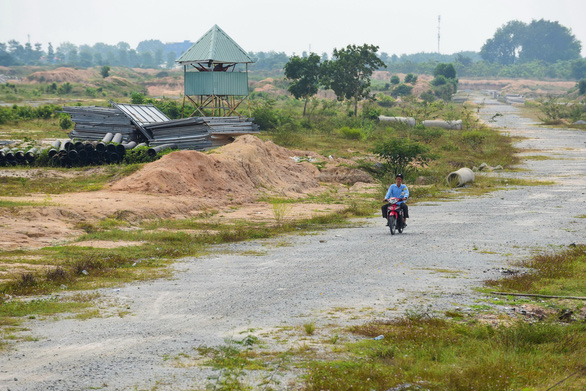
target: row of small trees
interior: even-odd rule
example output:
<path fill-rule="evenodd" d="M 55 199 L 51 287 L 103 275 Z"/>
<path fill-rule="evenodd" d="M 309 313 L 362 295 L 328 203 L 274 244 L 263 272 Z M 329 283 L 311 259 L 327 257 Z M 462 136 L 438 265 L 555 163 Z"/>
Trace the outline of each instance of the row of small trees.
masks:
<path fill-rule="evenodd" d="M 354 104 L 354 115 L 357 116 L 357 107 L 360 100 L 370 96 L 370 78 L 375 70 L 386 67 L 383 61 L 377 56 L 378 46 L 365 44 L 361 46 L 350 45 L 342 49 L 334 49 L 332 59 L 323 61 L 321 57 L 314 53 L 301 57 L 295 55 L 291 57 L 284 67 L 285 76 L 290 82 L 288 90 L 296 98 L 305 100 L 303 114 L 305 117 L 308 100 L 318 92 L 320 87 L 333 90 L 338 100 L 351 100 Z M 456 70 L 452 64 L 441 63 L 436 65 L 434 72 L 435 79 L 430 84 L 434 87 L 430 92 L 443 99 L 449 100 L 457 88 Z M 409 73 L 405 79 L 405 83 L 416 84 L 417 76 Z M 391 77 L 391 84 L 398 84 L 394 91 L 401 85 L 399 77 L 395 75 Z M 410 94 L 411 86 L 407 91 L 401 94 Z"/>
<path fill-rule="evenodd" d="M 292 56 L 284 67 L 285 77 L 291 81 L 288 89 L 295 98 L 305 100 L 303 115 L 305 115 L 308 100 L 317 93 L 320 87 L 332 89 L 336 95 L 338 100 L 352 100 L 354 104 L 354 115 L 357 115 L 358 101 L 370 95 L 370 77 L 375 70 L 386 66 L 382 60 L 377 56 L 378 46 L 365 44 L 361 46 L 351 45 L 341 49 L 334 49 L 332 59 L 322 62 L 319 55 L 312 53 L 305 57 Z"/>

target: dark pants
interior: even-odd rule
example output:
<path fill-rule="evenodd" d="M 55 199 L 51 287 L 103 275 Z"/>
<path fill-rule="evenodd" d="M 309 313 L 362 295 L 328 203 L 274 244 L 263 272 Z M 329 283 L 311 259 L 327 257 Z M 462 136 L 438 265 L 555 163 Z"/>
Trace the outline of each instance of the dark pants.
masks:
<path fill-rule="evenodd" d="M 409 218 L 408 209 L 408 207 L 406 203 L 404 201 L 403 203 L 398 206 L 403 210 L 404 219 L 405 218 Z M 381 209 L 383 218 L 387 219 L 388 218 L 387 214 L 390 203 L 386 203 L 388 204 L 383 205 Z"/>

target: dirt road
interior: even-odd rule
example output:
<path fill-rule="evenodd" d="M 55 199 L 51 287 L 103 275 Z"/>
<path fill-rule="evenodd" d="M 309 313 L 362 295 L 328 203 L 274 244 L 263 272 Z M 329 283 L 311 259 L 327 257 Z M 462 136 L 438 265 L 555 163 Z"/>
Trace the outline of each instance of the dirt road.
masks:
<path fill-rule="evenodd" d="M 539 127 L 520 117 L 518 108 L 499 104 L 487 98 L 480 114 L 486 120 L 498 112 L 504 115 L 493 124 L 511 135 L 525 137 L 518 146 L 532 150 L 526 155 L 548 155 L 553 160 L 529 160 L 522 166 L 526 172 L 494 174 L 554 181 L 555 185 L 505 189 L 477 198 L 466 198 L 452 202 L 419 204 L 409 209 L 412 217 L 404 234 L 391 237 L 381 217 L 366 219 L 361 227 L 335 230 L 309 235 L 235 244 L 204 258 L 178 260 L 174 278 L 101 291 L 101 306 L 110 306 L 110 316 L 85 320 L 29 321 L 30 334 L 39 340 L 19 344 L 15 350 L 0 357 L 0 390 L 75 390 L 95 388 L 114 389 L 196 389 L 205 387 L 206 377 L 212 371 L 195 365 L 179 365 L 172 358 L 182 354 L 193 355 L 195 347 L 220 345 L 226 337 L 242 338 L 240 333 L 252 330 L 269 346 L 272 340 L 266 333 L 283 326 L 299 326 L 315 320 L 318 338 L 324 338 L 329 327 L 363 323 L 374 318 L 395 316 L 430 304 L 433 312 L 456 307 L 468 310 L 483 297 L 473 291 L 484 279 L 499 276 L 498 268 L 535 250 L 583 242 L 586 229 L 586 132 Z M 282 387 L 292 380 L 285 375 Z"/>

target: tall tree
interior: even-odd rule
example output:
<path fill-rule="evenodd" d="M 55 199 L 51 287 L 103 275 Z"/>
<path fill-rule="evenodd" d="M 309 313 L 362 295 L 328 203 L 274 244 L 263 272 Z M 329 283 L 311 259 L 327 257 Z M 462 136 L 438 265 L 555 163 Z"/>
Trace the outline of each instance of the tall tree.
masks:
<path fill-rule="evenodd" d="M 577 59 L 581 58 L 581 44 L 567 27 L 563 26 L 556 21 L 553 22 L 542 19 L 537 21 L 533 20 L 527 27 L 527 33 L 524 37 L 522 44 L 522 49 L 518 57 L 522 61 L 542 60 L 548 63 L 553 63 L 557 61 L 563 61 Z"/>
<path fill-rule="evenodd" d="M 175 61 L 177 58 L 177 56 L 175 52 L 173 51 L 169 51 L 171 52 L 167 53 L 167 62 L 166 66 L 168 69 L 172 69 L 176 64 Z"/>
<path fill-rule="evenodd" d="M 354 115 L 357 116 L 358 101 L 363 98 L 368 97 L 370 92 L 370 78 L 375 69 L 387 66 L 377 57 L 378 46 L 365 44 L 361 46 L 351 45 L 339 50 L 334 48 L 332 60 L 325 62 L 322 66 L 324 70 L 323 75 L 324 84 L 335 92 L 338 100 L 351 99 L 354 101 Z"/>
<path fill-rule="evenodd" d="M 305 101 L 303 113 L 305 117 L 307 103 L 310 97 L 314 95 L 318 92 L 321 66 L 320 61 L 320 56 L 314 53 L 310 53 L 309 56 L 300 57 L 298 56 L 291 56 L 284 68 L 285 77 L 291 81 L 288 90 L 297 99 L 303 98 Z"/>
<path fill-rule="evenodd" d="M 492 38 L 488 39 L 482 48 L 480 54 L 485 61 L 507 65 L 519 62 L 544 61 L 548 63 L 554 63 L 561 60 L 566 61 L 580 58 L 581 44 L 567 27 L 561 25 L 558 21 L 553 22 L 542 19 L 534 20 L 529 24 L 514 20 L 509 22 L 498 29 Z"/>
<path fill-rule="evenodd" d="M 47 63 L 48 61 L 51 65 L 53 63 L 55 58 L 55 54 L 53 46 L 51 42 L 49 42 L 47 52 Z"/>
<path fill-rule="evenodd" d="M 522 22 L 514 20 L 509 22 L 497 29 L 492 39 L 490 39 L 482 46 L 480 54 L 485 61 L 492 62 L 497 62 L 505 65 L 512 64 L 517 60 L 518 53 L 522 46 L 523 41 L 526 34 L 526 25 Z"/>

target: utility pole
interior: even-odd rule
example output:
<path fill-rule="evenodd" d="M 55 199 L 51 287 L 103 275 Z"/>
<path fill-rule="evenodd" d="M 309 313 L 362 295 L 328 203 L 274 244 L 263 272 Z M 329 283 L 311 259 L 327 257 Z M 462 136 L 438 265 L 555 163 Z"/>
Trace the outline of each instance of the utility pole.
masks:
<path fill-rule="evenodd" d="M 441 15 L 438 15 L 438 32 L 437 36 L 438 42 L 438 54 L 440 54 L 440 31 Z"/>

